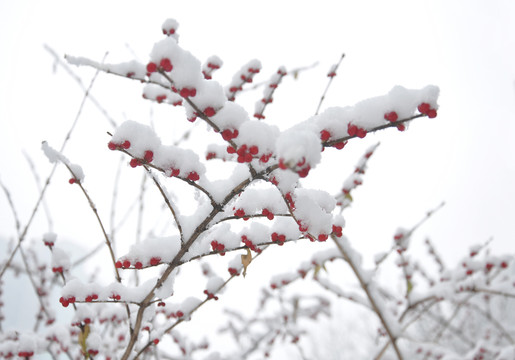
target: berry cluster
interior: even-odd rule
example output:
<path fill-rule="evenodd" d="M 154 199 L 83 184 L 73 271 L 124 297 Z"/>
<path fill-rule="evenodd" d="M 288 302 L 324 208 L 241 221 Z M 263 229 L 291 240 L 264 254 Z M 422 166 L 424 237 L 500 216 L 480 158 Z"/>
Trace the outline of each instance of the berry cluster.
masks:
<path fill-rule="evenodd" d="M 162 72 L 169 72 L 173 70 L 173 66 L 170 59 L 168 58 L 163 58 L 159 61 L 159 65 L 153 62 L 149 62 L 146 67 L 147 72 L 147 76 L 157 71 Z"/>
<path fill-rule="evenodd" d="M 218 300 L 218 297 L 216 296 L 212 293 L 207 290 L 204 290 L 204 294 L 206 294 L 208 299 L 211 299 Z"/>
<path fill-rule="evenodd" d="M 108 144 L 108 148 L 111 150 L 125 150 L 129 149 L 131 145 L 130 141 L 126 140 L 122 143 L 115 143 L 110 141 Z"/>
<path fill-rule="evenodd" d="M 271 235 L 272 242 L 276 242 L 279 246 L 281 246 L 285 243 L 286 239 L 286 236 L 283 234 L 278 234 L 277 232 L 273 232 Z"/>
<path fill-rule="evenodd" d="M 417 108 L 420 113 L 423 114 L 427 115 L 430 118 L 434 118 L 437 116 L 437 112 L 436 109 L 432 108 L 430 104 L 426 103 L 421 103 Z"/>
<path fill-rule="evenodd" d="M 220 252 L 220 255 L 223 256 L 225 255 L 224 249 L 225 251 L 225 245 L 215 240 L 214 240 L 212 241 L 211 242 L 211 246 L 213 250 L 213 251 L 217 251 Z"/>
<path fill-rule="evenodd" d="M 153 160 L 154 153 L 150 150 L 146 150 L 144 153 L 144 155 L 143 159 L 135 158 L 131 159 L 130 164 L 131 167 L 133 168 L 146 164 L 151 163 Z"/>
<path fill-rule="evenodd" d="M 364 138 L 366 136 L 367 132 L 365 129 L 361 128 L 356 125 L 349 123 L 347 129 L 349 136 L 356 136 L 360 138 Z"/>
<path fill-rule="evenodd" d="M 250 239 L 248 239 L 246 235 L 242 235 L 241 238 L 242 242 L 251 250 L 257 253 L 261 253 L 262 250 L 255 245 Z"/>
<path fill-rule="evenodd" d="M 274 218 L 274 213 L 266 208 L 262 210 L 262 215 L 267 217 L 269 220 L 273 220 Z"/>
<path fill-rule="evenodd" d="M 215 56 L 211 56 L 208 60 L 207 62 L 208 63 L 203 65 L 202 72 L 204 79 L 208 80 L 212 79 L 212 75 L 214 71 L 219 70 L 222 65 L 222 60 L 219 58 Z"/>
<path fill-rule="evenodd" d="M 69 304 L 71 304 L 75 303 L 76 299 L 75 296 L 70 296 L 66 298 L 64 297 L 60 297 L 59 301 L 62 305 L 64 307 L 68 307 Z"/>

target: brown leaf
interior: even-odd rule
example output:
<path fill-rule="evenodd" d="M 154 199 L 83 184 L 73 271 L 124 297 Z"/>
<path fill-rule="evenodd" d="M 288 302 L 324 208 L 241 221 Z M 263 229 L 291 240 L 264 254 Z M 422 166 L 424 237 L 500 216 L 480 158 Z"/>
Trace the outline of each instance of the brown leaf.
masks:
<path fill-rule="evenodd" d="M 249 264 L 251 263 L 252 259 L 252 255 L 250 249 L 247 248 L 247 254 L 243 255 L 241 255 L 241 261 L 244 268 L 243 271 L 243 275 L 245 278 L 246 274 L 246 271 Z"/>

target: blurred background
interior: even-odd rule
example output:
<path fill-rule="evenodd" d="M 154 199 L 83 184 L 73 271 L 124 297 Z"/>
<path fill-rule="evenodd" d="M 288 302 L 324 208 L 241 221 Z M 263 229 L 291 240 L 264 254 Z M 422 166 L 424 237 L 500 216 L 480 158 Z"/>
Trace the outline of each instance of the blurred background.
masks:
<path fill-rule="evenodd" d="M 322 107 L 352 105 L 361 100 L 386 93 L 395 85 L 418 89 L 432 83 L 441 89 L 437 119 L 418 118 L 404 133 L 391 129 L 351 141 L 343 150 L 326 149 L 323 161 L 302 185 L 338 194 L 344 179 L 354 170 L 354 165 L 370 145 L 382 143 L 369 163 L 363 186 L 354 192 L 352 207 L 346 210 L 347 234 L 355 248 L 363 253 L 365 264 L 372 264 L 374 254 L 389 249 L 397 227 L 410 228 L 443 201 L 447 204 L 416 232 L 413 248 L 424 258 L 423 239 L 431 238 L 446 263 L 455 265 L 471 246 L 492 239 L 491 248 L 495 254 L 514 253 L 512 220 L 515 214 L 515 26 L 515 3 L 511 1 L 326 1 L 130 1 L 0 1 L 0 180 L 9 191 L 23 226 L 27 221 L 39 195 L 34 173 L 43 181 L 53 168 L 40 149 L 42 140 L 59 149 L 78 113 L 85 92 L 96 72 L 92 69 L 71 67 L 72 75 L 59 63 L 66 54 L 112 63 L 135 59 L 146 64 L 152 45 L 162 38 L 161 25 L 167 17 L 179 20 L 179 44 L 203 62 L 211 55 L 218 55 L 225 63 L 213 78 L 226 86 L 235 72 L 250 59 L 258 58 L 264 67 L 255 82 L 265 81 L 283 64 L 288 70 L 317 64 L 295 76 L 286 76 L 266 111 L 267 120 L 284 129 L 313 116 L 326 84 L 328 68 L 346 54 Z M 85 185 L 106 222 L 119 225 L 117 246 L 121 254 L 134 240 L 134 227 L 123 226 L 123 215 L 139 195 L 143 173 L 127 168 L 127 160 L 107 150 L 108 132 L 114 129 L 108 117 L 118 124 L 129 119 L 153 125 L 164 143 L 172 144 L 193 126 L 185 120 L 184 110 L 142 100 L 142 84 L 106 74 L 97 75 L 64 154 L 73 162 L 81 165 L 86 173 Z M 50 230 L 57 233 L 62 246 L 78 254 L 93 248 L 103 240 L 86 201 L 75 187 L 69 185 L 67 171 L 59 166 L 46 195 L 47 212 L 40 208 L 26 240 L 40 242 L 42 234 Z M 7 245 L 17 238 L 13 218 L 4 193 L 0 197 L 2 259 L 7 256 Z M 153 232 L 165 234 L 170 227 L 163 212 L 147 210 L 142 234 Z M 5 306 L 31 307 L 25 288 L 13 279 L 4 298 Z M 201 147 L 220 139 L 197 123 L 184 147 Z M 277 253 L 265 261 L 285 270 L 295 270 L 296 252 Z M 234 292 L 240 294 L 245 287 L 254 288 L 266 277 L 256 269 Z M 245 92 L 239 101 L 251 112 L 263 89 Z M 119 212 L 112 216 L 111 206 L 117 170 L 123 174 L 117 188 Z M 8 317 L 8 324 L 19 327 L 24 321 L 20 311 L 17 317 Z M 158 193 L 150 187 L 145 195 L 159 203 Z M 213 179 L 225 177 L 211 166 L 208 176 Z M 84 263 L 85 270 L 93 270 L 99 263 Z"/>

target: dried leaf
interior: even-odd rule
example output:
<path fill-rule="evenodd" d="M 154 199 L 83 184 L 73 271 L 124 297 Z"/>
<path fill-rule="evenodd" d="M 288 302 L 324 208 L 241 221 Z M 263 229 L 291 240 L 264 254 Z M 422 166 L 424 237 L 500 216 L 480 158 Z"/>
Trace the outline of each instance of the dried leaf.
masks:
<path fill-rule="evenodd" d="M 87 346 L 86 341 L 88 337 L 90 332 L 90 328 L 88 324 L 86 324 L 81 332 L 79 332 L 78 337 L 78 341 L 82 349 L 84 354 L 85 354 L 86 358 L 89 358 L 89 354 L 87 350 Z"/>
<path fill-rule="evenodd" d="M 316 265 L 314 270 L 314 274 L 313 276 L 315 279 L 318 275 L 318 274 L 322 269 L 327 272 L 327 270 L 325 266 L 325 264 L 321 264 L 323 265 Z"/>
<path fill-rule="evenodd" d="M 245 278 L 246 274 L 246 271 L 249 264 L 251 263 L 252 259 L 252 255 L 250 249 L 247 248 L 247 254 L 243 255 L 241 255 L 241 261 L 244 268 L 243 271 L 243 275 Z"/>

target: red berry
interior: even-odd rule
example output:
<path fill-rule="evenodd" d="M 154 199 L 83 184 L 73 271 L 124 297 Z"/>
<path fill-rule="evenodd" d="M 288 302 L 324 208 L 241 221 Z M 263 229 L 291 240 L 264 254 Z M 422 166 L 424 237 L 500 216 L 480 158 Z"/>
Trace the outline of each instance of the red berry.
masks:
<path fill-rule="evenodd" d="M 356 133 L 357 137 L 362 138 L 366 137 L 367 131 L 361 128 L 358 128 Z"/>
<path fill-rule="evenodd" d="M 160 66 L 164 71 L 169 72 L 173 69 L 173 66 L 170 60 L 171 59 L 166 58 L 162 58 L 160 62 Z"/>
<path fill-rule="evenodd" d="M 431 108 L 430 104 L 426 103 L 422 103 L 417 107 L 419 112 L 423 114 L 427 114 L 428 112 Z"/>
<path fill-rule="evenodd" d="M 153 158 L 153 151 L 149 150 L 147 150 L 146 152 L 145 150 L 144 156 L 144 160 L 147 162 L 152 162 Z"/>
<path fill-rule="evenodd" d="M 215 109 L 212 107 L 206 107 L 208 108 L 204 109 L 204 114 L 209 117 L 214 116 L 216 113 Z"/>
<path fill-rule="evenodd" d="M 232 139 L 232 135 L 233 135 L 232 131 L 228 129 L 224 129 L 226 130 L 223 130 L 221 134 L 223 139 L 227 141 L 231 140 Z"/>
<path fill-rule="evenodd" d="M 331 134 L 330 132 L 326 130 L 322 130 L 320 133 L 321 137 L 320 135 L 321 140 L 325 142 L 325 141 L 329 140 L 330 136 L 331 138 Z"/>
<path fill-rule="evenodd" d="M 339 142 L 335 144 L 334 147 L 339 150 L 343 149 L 347 142 Z"/>
<path fill-rule="evenodd" d="M 161 258 L 157 257 L 152 257 L 150 260 L 150 264 L 151 266 L 155 266 L 157 265 L 161 262 Z"/>
<path fill-rule="evenodd" d="M 398 114 L 394 111 L 384 114 L 385 121 L 386 120 L 393 122 L 397 121 L 398 117 Z"/>
<path fill-rule="evenodd" d="M 159 339 L 154 339 L 153 341 L 154 345 L 158 345 L 159 341 Z"/>
<path fill-rule="evenodd" d="M 149 73 L 152 73 L 156 71 L 157 69 L 157 65 L 155 63 L 151 62 L 149 63 L 148 63 L 146 68 Z"/>
<path fill-rule="evenodd" d="M 131 145 L 130 141 L 127 140 L 123 142 L 122 145 L 121 145 L 123 149 L 129 149 Z"/>
<path fill-rule="evenodd" d="M 259 151 L 259 150 L 258 146 L 254 146 L 256 145 L 252 146 L 249 149 L 250 154 L 255 155 L 257 155 Z"/>
<path fill-rule="evenodd" d="M 349 123 L 348 126 L 348 127 L 347 131 L 350 136 L 355 136 L 357 132 L 358 129 L 356 125 L 353 125 Z"/>
<path fill-rule="evenodd" d="M 140 263 L 139 261 L 135 263 L 134 267 L 137 269 L 142 269 L 143 266 L 141 262 Z"/>
<path fill-rule="evenodd" d="M 115 150 L 117 149 L 117 145 L 114 143 L 113 142 L 109 142 L 108 144 L 108 148 L 111 150 Z"/>
<path fill-rule="evenodd" d="M 156 97 L 156 101 L 159 103 L 161 103 L 166 99 L 166 95 L 160 95 Z"/>
<path fill-rule="evenodd" d="M 322 242 L 327 240 L 328 239 L 328 235 L 326 234 L 319 234 L 318 236 L 318 240 Z"/>
<path fill-rule="evenodd" d="M 396 126 L 398 130 L 402 132 L 403 130 L 404 132 L 406 128 L 404 124 L 397 124 L 397 126 Z"/>
<path fill-rule="evenodd" d="M 232 146 L 228 146 L 227 148 L 227 152 L 230 154 L 232 154 L 236 153 L 236 151 Z"/>
<path fill-rule="evenodd" d="M 134 168 L 141 165 L 141 163 L 139 159 L 133 158 L 132 160 L 131 158 L 130 165 L 133 169 Z"/>
<path fill-rule="evenodd" d="M 121 261 L 117 261 L 115 264 L 115 267 L 118 268 L 122 268 L 122 262 Z"/>
<path fill-rule="evenodd" d="M 234 214 L 234 216 L 239 217 L 244 217 L 246 215 L 244 210 L 242 209 L 237 209 Z"/>
<path fill-rule="evenodd" d="M 170 176 L 173 177 L 175 176 L 176 177 L 180 175 L 180 169 L 171 168 L 171 172 Z"/>
<path fill-rule="evenodd" d="M 128 260 L 124 260 L 122 264 L 123 268 L 129 268 L 131 266 L 131 262 Z"/>
<path fill-rule="evenodd" d="M 437 111 L 435 109 L 431 109 L 426 113 L 429 118 L 435 118 L 437 115 Z"/>
<path fill-rule="evenodd" d="M 68 182 L 71 184 L 74 184 L 76 181 L 76 179 L 74 178 L 70 178 Z"/>
<path fill-rule="evenodd" d="M 200 179 L 199 175 L 194 171 L 188 174 L 187 178 L 192 181 L 196 181 Z"/>
<path fill-rule="evenodd" d="M 182 90 L 181 88 L 180 95 L 183 97 L 194 97 L 196 94 L 196 89 L 194 88 L 183 88 Z"/>

